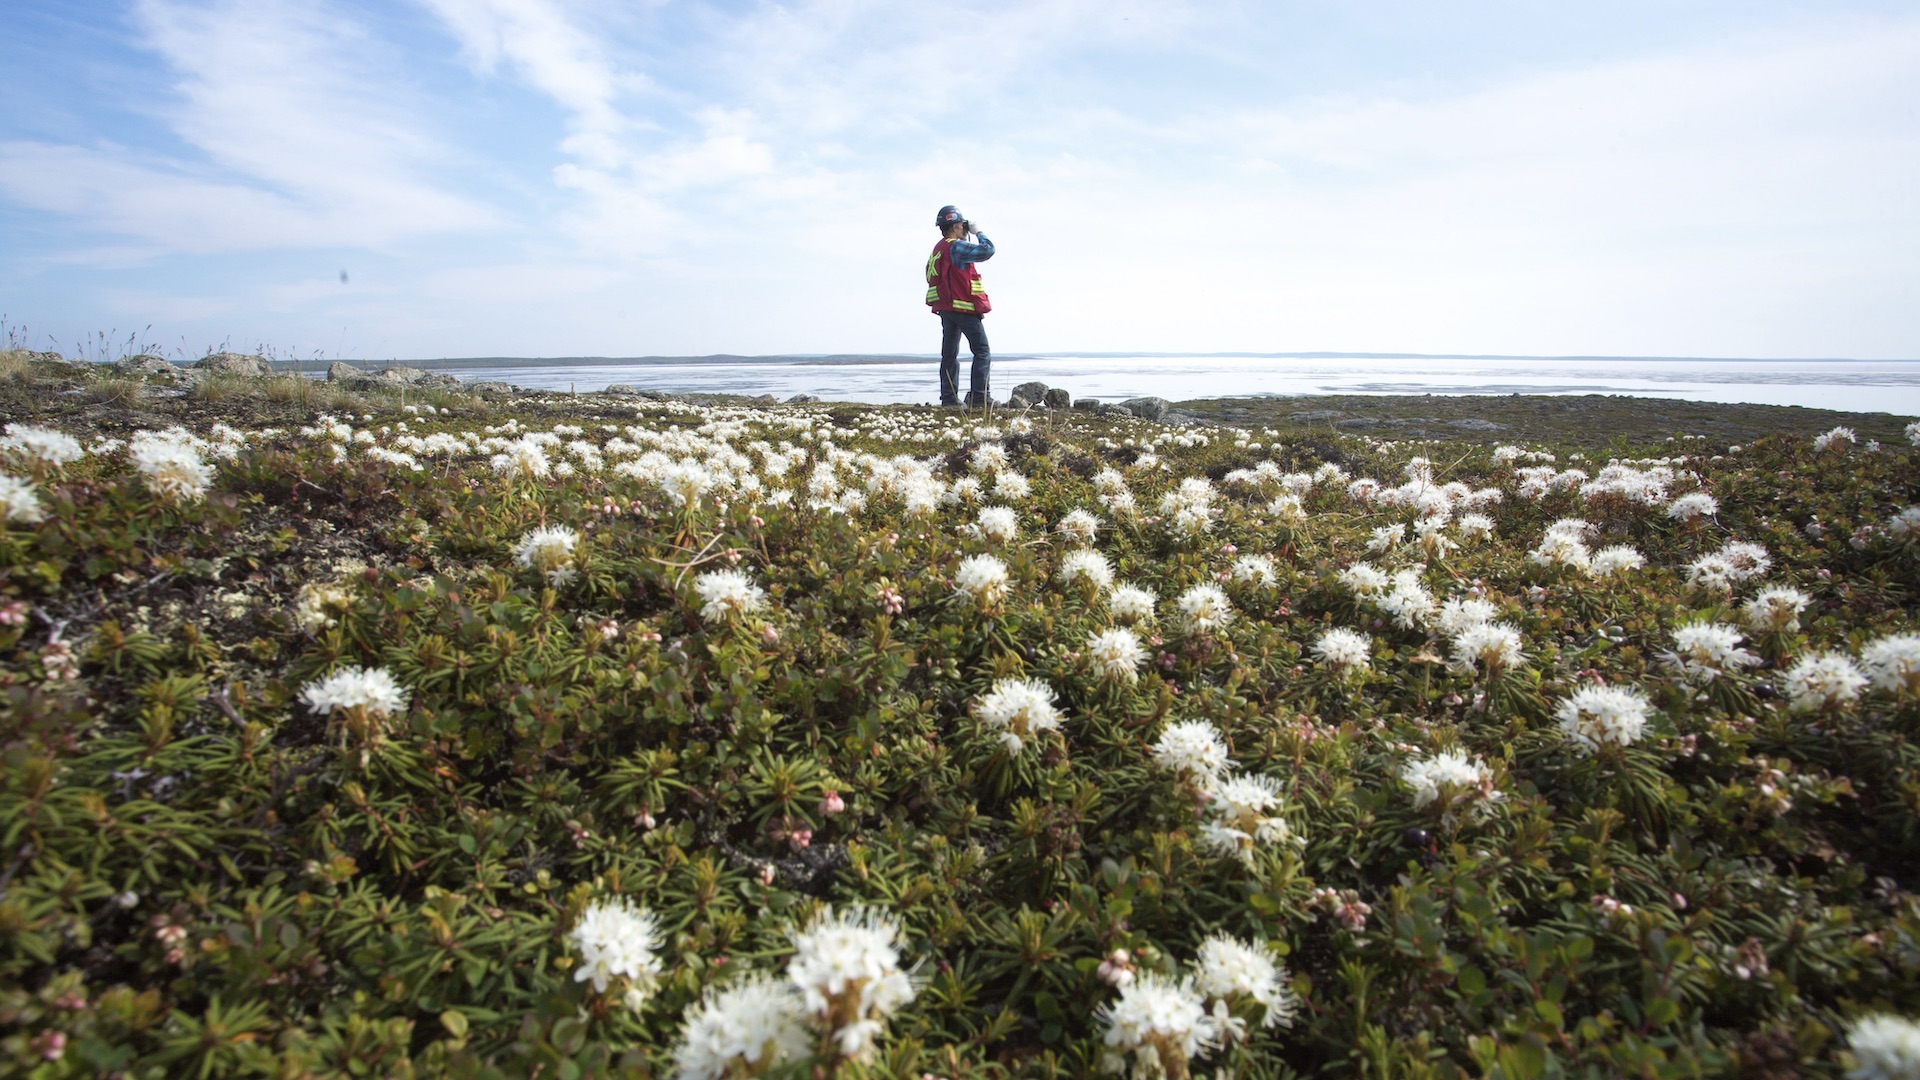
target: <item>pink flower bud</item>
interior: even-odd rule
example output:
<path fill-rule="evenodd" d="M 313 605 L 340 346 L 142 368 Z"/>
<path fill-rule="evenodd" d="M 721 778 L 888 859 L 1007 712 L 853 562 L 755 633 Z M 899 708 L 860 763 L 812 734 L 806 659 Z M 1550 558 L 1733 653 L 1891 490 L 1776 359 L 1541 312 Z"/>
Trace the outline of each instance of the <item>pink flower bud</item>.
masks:
<path fill-rule="evenodd" d="M 769 625 L 762 628 L 762 635 L 763 644 L 769 647 L 776 645 L 780 640 L 780 634 L 776 627 Z"/>
<path fill-rule="evenodd" d="M 838 791 L 827 791 L 820 802 L 819 811 L 823 816 L 835 816 L 845 811 L 845 804 Z"/>

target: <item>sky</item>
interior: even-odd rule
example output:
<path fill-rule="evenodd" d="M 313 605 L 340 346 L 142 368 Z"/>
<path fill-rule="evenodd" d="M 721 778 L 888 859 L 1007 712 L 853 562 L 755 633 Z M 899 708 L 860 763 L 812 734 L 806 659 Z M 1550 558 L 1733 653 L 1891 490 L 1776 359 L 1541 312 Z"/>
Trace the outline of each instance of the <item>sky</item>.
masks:
<path fill-rule="evenodd" d="M 1204 0 L 985 0 L 964 6 L 853 0 L 687 4 L 648 0 L 9 0 L 0 24 L 0 317 L 16 343 L 108 356 L 142 346 L 185 360 L 217 347 L 317 358 L 933 352 L 939 343 L 921 277 L 938 207 L 957 203 L 999 246 L 983 270 L 996 352 L 1372 352 L 1656 356 L 1920 358 L 1920 3 L 1772 0 Z"/>

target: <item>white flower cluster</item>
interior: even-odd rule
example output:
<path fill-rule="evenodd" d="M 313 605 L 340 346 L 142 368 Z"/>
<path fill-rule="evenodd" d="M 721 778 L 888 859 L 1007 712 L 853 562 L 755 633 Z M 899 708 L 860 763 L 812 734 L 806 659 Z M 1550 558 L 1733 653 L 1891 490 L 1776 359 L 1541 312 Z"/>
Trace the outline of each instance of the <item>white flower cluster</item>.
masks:
<path fill-rule="evenodd" d="M 1760 664 L 1760 657 L 1738 646 L 1743 636 L 1735 627 L 1715 623 L 1696 623 L 1676 627 L 1673 632 L 1675 648 L 1666 658 L 1685 682 L 1703 687 L 1721 676 Z"/>
<path fill-rule="evenodd" d="M 1669 503 L 1666 513 L 1669 518 L 1683 522 L 1695 522 L 1701 519 L 1716 516 L 1719 507 L 1717 500 L 1708 493 L 1695 491 L 1681 496 Z"/>
<path fill-rule="evenodd" d="M 1004 544 L 1012 542 L 1018 534 L 1018 519 L 1015 510 L 1005 506 L 987 506 L 979 511 L 976 523 L 976 528 L 980 536 L 995 543 Z"/>
<path fill-rule="evenodd" d="M 1524 658 L 1521 633 L 1517 628 L 1503 622 L 1485 622 L 1464 627 L 1452 638 L 1452 665 L 1456 670 L 1467 671 L 1479 666 L 1490 678 L 1521 663 Z"/>
<path fill-rule="evenodd" d="M 1897 695 L 1920 696 L 1920 634 L 1902 633 L 1885 636 L 1867 644 L 1861 651 L 1861 663 L 1874 688 Z"/>
<path fill-rule="evenodd" d="M 1790 712 L 1812 712 L 1838 708 L 1853 703 L 1870 680 L 1846 653 L 1822 652 L 1803 657 L 1781 676 L 1782 689 L 1787 696 Z"/>
<path fill-rule="evenodd" d="M 836 913 L 829 909 L 821 913 L 806 929 L 791 936 L 796 950 L 787 968 L 788 978 L 800 993 L 806 1014 L 815 1025 L 827 1031 L 841 1056 L 855 1060 L 869 1060 L 890 1016 L 913 999 L 916 992 L 909 974 L 899 966 L 900 928 L 891 918 L 873 909 L 853 908 Z"/>
<path fill-rule="evenodd" d="M 1167 529 L 1177 538 L 1195 539 L 1211 531 L 1218 512 L 1213 505 L 1215 493 L 1212 482 L 1203 477 L 1189 477 L 1182 480 L 1176 488 L 1163 495 L 1158 511 L 1165 520 Z"/>
<path fill-rule="evenodd" d="M 566 937 L 581 958 L 573 976 L 576 982 L 591 982 L 597 993 L 606 993 L 616 980 L 622 980 L 624 1004 L 637 1011 L 642 1007 L 656 985 L 663 967 L 657 953 L 660 944 L 657 921 L 650 911 L 624 898 L 597 901 L 584 911 Z"/>
<path fill-rule="evenodd" d="M 1150 971 L 1120 987 L 1120 1000 L 1102 1006 L 1094 1016 L 1103 1028 L 1102 1072 L 1120 1074 L 1130 1073 L 1133 1080 L 1158 1080 L 1163 1077 L 1188 1075 L 1187 1062 L 1219 1046 L 1224 1033 L 1195 986 L 1191 975 L 1177 980 Z"/>
<path fill-rule="evenodd" d="M 731 1077 L 763 1075 L 775 1066 L 804 1058 L 812 1049 L 804 1003 L 797 988 L 790 981 L 757 974 L 726 988 L 708 987 L 700 1001 L 689 1009 L 674 1055 L 676 1080 L 724 1080 Z"/>
<path fill-rule="evenodd" d="M 1112 585 L 1114 575 L 1110 562 L 1104 554 L 1090 548 L 1077 548 L 1064 553 L 1058 573 L 1059 581 L 1071 585 L 1081 581 L 1089 584 L 1097 591 L 1104 591 Z"/>
<path fill-rule="evenodd" d="M 765 591 L 755 583 L 747 572 L 735 568 L 701 573 L 695 580 L 695 591 L 702 604 L 700 611 L 702 619 L 710 623 L 727 622 L 763 610 L 767 605 Z"/>
<path fill-rule="evenodd" d="M 1857 436 L 1853 429 L 1843 426 L 1837 426 L 1813 439 L 1813 449 L 1817 452 L 1823 452 L 1831 448 L 1843 449 L 1857 442 Z"/>
<path fill-rule="evenodd" d="M 1771 586 L 1762 589 L 1742 606 L 1742 617 L 1748 629 L 1756 633 L 1789 632 L 1799 629 L 1799 616 L 1810 603 L 1810 597 L 1797 589 L 1784 586 Z"/>
<path fill-rule="evenodd" d="M 0 472 L 0 520 L 7 523 L 29 525 L 39 523 L 45 519 L 46 513 L 32 482 Z"/>
<path fill-rule="evenodd" d="M 974 702 L 973 711 L 982 724 L 994 730 L 1011 754 L 1019 754 L 1029 742 L 1037 741 L 1044 733 L 1059 730 L 1063 716 L 1054 704 L 1054 692 L 1045 682 L 1035 679 L 1004 678 L 996 681 L 989 692 Z"/>
<path fill-rule="evenodd" d="M 1190 720 L 1169 724 L 1151 749 L 1154 762 L 1203 788 L 1208 786 L 1232 764 L 1226 748 L 1215 728 L 1204 721 Z"/>
<path fill-rule="evenodd" d="M 1118 982 L 1119 1000 L 1103 1005 L 1094 1015 L 1102 1030 L 1101 1071 L 1146 1080 L 1192 1075 L 1191 1063 L 1230 1042 L 1246 1039 L 1245 1020 L 1234 1015 L 1235 1007 L 1245 1002 L 1260 1005 L 1262 1027 L 1290 1026 L 1300 1006 L 1298 997 L 1287 984 L 1285 968 L 1273 959 L 1264 941 L 1247 942 L 1217 934 L 1203 943 L 1191 965 L 1191 974 L 1175 977 L 1152 971 Z"/>
<path fill-rule="evenodd" d="M 313 712 L 324 714 L 340 711 L 359 710 L 371 716 L 391 716 L 403 712 L 408 705 L 409 693 L 395 681 L 387 670 L 346 667 L 324 678 L 309 683 L 303 688 L 301 696 Z"/>
<path fill-rule="evenodd" d="M 56 429 L 24 424 L 11 423 L 6 425 L 4 437 L 0 437 L 0 453 L 47 467 L 57 468 L 78 460 L 86 453 L 78 440 Z"/>
<path fill-rule="evenodd" d="M 1206 807 L 1206 818 L 1201 827 L 1200 845 L 1214 855 L 1234 857 L 1251 867 L 1256 847 L 1287 843 L 1302 846 L 1306 840 L 1294 832 L 1285 817 L 1279 812 L 1282 807 L 1279 781 L 1261 774 L 1236 774 L 1212 782 L 1204 792 L 1210 799 Z"/>
<path fill-rule="evenodd" d="M 1139 669 L 1147 657 L 1147 651 L 1134 631 L 1125 627 L 1114 627 L 1104 630 L 1090 632 L 1086 645 L 1086 654 L 1099 677 L 1105 681 L 1129 684 L 1137 683 Z"/>
<path fill-rule="evenodd" d="M 1527 554 L 1527 561 L 1532 564 L 1557 568 L 1562 567 L 1586 571 L 1591 567 L 1592 555 L 1585 539 L 1592 527 L 1585 519 L 1566 518 L 1557 521 L 1548 527 L 1539 545 Z"/>
<path fill-rule="evenodd" d="M 137 470 L 142 473 L 149 488 L 162 497 L 177 502 L 196 501 L 203 498 L 212 478 L 212 470 L 201 458 L 200 451 L 207 444 L 181 427 L 160 431 L 143 431 L 136 434 L 129 443 L 129 454 Z"/>
<path fill-rule="evenodd" d="M 1337 627 L 1324 631 L 1311 648 L 1318 661 L 1336 677 L 1344 681 L 1354 681 L 1362 677 L 1370 668 L 1372 640 L 1369 635 L 1350 629 Z"/>
<path fill-rule="evenodd" d="M 1107 598 L 1108 609 L 1113 618 L 1124 624 L 1136 624 L 1152 619 L 1158 598 L 1151 590 L 1129 584 L 1123 584 L 1113 589 Z"/>
<path fill-rule="evenodd" d="M 518 564 L 542 574 L 550 584 L 560 588 L 579 576 L 573 565 L 580 537 L 576 530 L 563 526 L 542 526 L 525 534 L 516 548 L 514 558 Z"/>
<path fill-rule="evenodd" d="M 1772 557 L 1764 546 L 1755 543 L 1734 540 L 1725 544 L 1718 551 L 1700 556 L 1689 563 L 1687 569 L 1687 583 L 1691 586 L 1715 592 L 1725 592 L 1731 590 L 1735 584 L 1765 576 L 1772 566 Z"/>
<path fill-rule="evenodd" d="M 1582 753 L 1591 754 L 1603 746 L 1627 746 L 1638 740 L 1644 732 L 1651 708 L 1650 701 L 1633 689 L 1611 686 L 1587 686 L 1579 688 L 1561 702 L 1556 712 L 1560 730 Z"/>
<path fill-rule="evenodd" d="M 1846 1040 L 1854 1062 L 1846 1074 L 1848 1080 L 1915 1080 L 1920 1077 L 1920 1024 L 1908 1018 L 1885 1014 L 1873 1014 L 1857 1019 L 1849 1027 Z"/>
<path fill-rule="evenodd" d="M 1186 631 L 1191 634 L 1207 634 L 1224 629 L 1234 619 L 1235 611 L 1227 595 L 1216 586 L 1203 584 L 1194 586 L 1183 593 L 1177 601 Z"/>
<path fill-rule="evenodd" d="M 1076 509 L 1065 515 L 1055 528 L 1070 543 L 1078 545 L 1090 545 L 1094 542 L 1100 526 L 1099 518 L 1085 509 Z"/>
<path fill-rule="evenodd" d="M 955 577 L 956 595 L 970 599 L 982 611 L 993 607 L 1005 599 L 1009 586 L 1009 570 L 1002 561 L 990 555 L 975 555 L 963 559 L 956 568 Z"/>
<path fill-rule="evenodd" d="M 1272 587 L 1277 579 L 1275 567 L 1271 557 L 1261 554 L 1251 554 L 1237 558 L 1230 571 L 1231 577 L 1235 582 L 1249 583 L 1262 588 Z"/>
<path fill-rule="evenodd" d="M 1400 774 L 1401 779 L 1413 791 L 1413 803 L 1416 808 L 1425 808 L 1439 800 L 1443 790 L 1451 792 L 1449 802 L 1476 798 L 1496 802 L 1503 794 L 1492 787 L 1492 774 L 1479 758 L 1470 756 L 1463 751 L 1453 750 L 1407 761 Z"/>

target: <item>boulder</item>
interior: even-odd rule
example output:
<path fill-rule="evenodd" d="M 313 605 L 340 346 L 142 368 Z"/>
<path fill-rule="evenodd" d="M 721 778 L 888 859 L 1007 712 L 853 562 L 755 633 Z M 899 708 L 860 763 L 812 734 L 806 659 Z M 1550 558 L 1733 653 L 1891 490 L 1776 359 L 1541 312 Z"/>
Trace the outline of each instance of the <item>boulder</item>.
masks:
<path fill-rule="evenodd" d="M 500 396 L 509 397 L 518 393 L 518 388 L 512 384 L 500 381 L 488 380 L 481 380 L 462 384 L 462 388 L 470 392 L 484 396 Z"/>
<path fill-rule="evenodd" d="M 1093 412 L 1097 412 L 1100 408 L 1101 404 L 1098 399 L 1082 397 L 1072 402 L 1071 407 L 1074 409 Z"/>
<path fill-rule="evenodd" d="M 1071 406 L 1072 398 L 1069 392 L 1061 388 L 1048 388 L 1044 394 L 1043 402 L 1048 409 L 1066 409 Z"/>
<path fill-rule="evenodd" d="M 1120 403 L 1119 407 L 1138 418 L 1150 421 L 1160 421 L 1171 406 L 1167 399 L 1151 396 L 1129 399 Z"/>
<path fill-rule="evenodd" d="M 611 384 L 602 389 L 601 393 L 611 396 L 639 396 L 640 392 L 638 388 L 629 384 Z"/>
<path fill-rule="evenodd" d="M 1024 410 L 1032 407 L 1034 403 L 1032 400 L 1016 392 L 1009 397 L 1007 404 L 1007 408 Z"/>
<path fill-rule="evenodd" d="M 194 368 L 208 374 L 250 377 L 266 377 L 270 372 L 264 357 L 258 355 L 221 352 L 207 355 L 194 364 Z"/>
<path fill-rule="evenodd" d="M 763 394 L 750 399 L 750 404 L 757 406 L 770 406 L 779 404 L 778 398 L 771 394 Z"/>
<path fill-rule="evenodd" d="M 335 382 L 352 383 L 364 381 L 372 378 L 368 373 L 345 362 L 335 361 L 328 365 L 326 376 L 327 382 Z"/>
<path fill-rule="evenodd" d="M 1045 382 L 1029 381 L 1014 386 L 1011 392 L 1013 396 L 1023 398 L 1030 404 L 1037 404 L 1043 401 L 1049 389 Z"/>
<path fill-rule="evenodd" d="M 819 402 L 821 399 L 814 395 L 802 393 L 798 393 L 791 396 L 787 399 L 786 404 L 810 404 Z"/>
<path fill-rule="evenodd" d="M 113 371 L 119 375 L 140 378 L 154 377 L 171 381 L 182 376 L 183 371 L 162 357 L 152 354 L 139 354 L 121 359 L 112 365 Z"/>
<path fill-rule="evenodd" d="M 422 388 L 454 389 L 462 385 L 457 377 L 446 373 L 429 371 L 408 366 L 397 366 L 387 368 L 375 374 L 374 378 L 383 384 Z"/>

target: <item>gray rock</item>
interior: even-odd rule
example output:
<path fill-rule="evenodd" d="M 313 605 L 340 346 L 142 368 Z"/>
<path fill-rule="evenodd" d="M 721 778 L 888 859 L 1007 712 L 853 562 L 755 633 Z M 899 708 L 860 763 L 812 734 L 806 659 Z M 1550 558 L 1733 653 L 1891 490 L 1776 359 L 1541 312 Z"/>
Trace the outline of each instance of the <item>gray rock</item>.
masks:
<path fill-rule="evenodd" d="M 509 383 L 491 380 L 481 380 L 463 384 L 462 388 L 470 392 L 484 396 L 513 396 L 519 392 L 519 388 Z"/>
<path fill-rule="evenodd" d="M 1099 415 L 1111 417 L 1129 417 L 1133 415 L 1130 411 L 1121 405 L 1111 404 L 1098 404 L 1094 411 Z"/>
<path fill-rule="evenodd" d="M 184 373 L 172 363 L 159 356 L 152 354 L 140 354 L 123 358 L 112 365 L 115 373 L 124 376 L 143 378 L 160 378 L 170 381 L 180 378 Z"/>
<path fill-rule="evenodd" d="M 637 388 L 629 384 L 610 384 L 602 389 L 601 393 L 610 396 L 637 396 L 641 393 Z"/>
<path fill-rule="evenodd" d="M 751 399 L 750 403 L 756 406 L 771 406 L 779 404 L 778 398 L 771 394 L 763 394 Z"/>
<path fill-rule="evenodd" d="M 1138 418 L 1150 421 L 1159 421 L 1164 417 L 1170 406 L 1170 402 L 1163 398 L 1150 396 L 1126 400 L 1120 403 L 1121 408 Z"/>
<path fill-rule="evenodd" d="M 388 367 L 373 376 L 382 384 L 412 387 L 453 389 L 462 385 L 457 377 L 445 373 L 428 371 L 408 366 Z"/>
<path fill-rule="evenodd" d="M 1008 398 L 1007 407 L 1011 409 L 1017 409 L 1024 410 L 1032 407 L 1034 401 L 1016 392 Z"/>
<path fill-rule="evenodd" d="M 1460 429 L 1466 430 L 1491 432 L 1509 430 L 1509 425 L 1478 418 L 1464 418 L 1450 421 L 1451 426 Z"/>
<path fill-rule="evenodd" d="M 814 395 L 802 393 L 798 393 L 789 397 L 786 402 L 788 404 L 810 404 L 819 402 L 821 399 Z"/>
<path fill-rule="evenodd" d="M 344 362 L 335 361 L 328 366 L 326 374 L 327 382 L 356 382 L 370 379 L 370 375 L 362 370 Z"/>
<path fill-rule="evenodd" d="M 1044 382 L 1030 381 L 1013 386 L 1011 395 L 1023 398 L 1029 403 L 1039 403 L 1043 401 L 1049 388 Z"/>
<path fill-rule="evenodd" d="M 1071 406 L 1074 409 L 1093 412 L 1097 412 L 1101 405 L 1098 399 L 1082 397 L 1074 401 Z"/>
<path fill-rule="evenodd" d="M 252 377 L 264 377 L 270 373 L 264 357 L 257 355 L 221 352 L 207 355 L 192 366 L 208 374 Z"/>
<path fill-rule="evenodd" d="M 1338 420 L 1348 415 L 1343 411 L 1327 409 L 1290 413 L 1288 419 L 1298 423 L 1308 423 Z"/>
<path fill-rule="evenodd" d="M 1061 388 L 1049 388 L 1044 395 L 1044 403 L 1048 409 L 1066 409 L 1071 406 L 1072 398 L 1069 392 Z"/>

